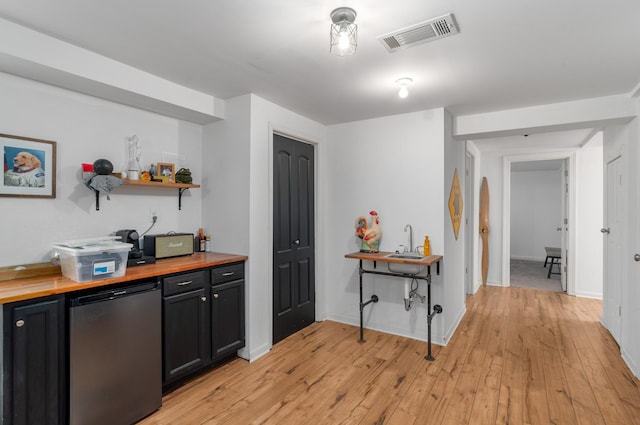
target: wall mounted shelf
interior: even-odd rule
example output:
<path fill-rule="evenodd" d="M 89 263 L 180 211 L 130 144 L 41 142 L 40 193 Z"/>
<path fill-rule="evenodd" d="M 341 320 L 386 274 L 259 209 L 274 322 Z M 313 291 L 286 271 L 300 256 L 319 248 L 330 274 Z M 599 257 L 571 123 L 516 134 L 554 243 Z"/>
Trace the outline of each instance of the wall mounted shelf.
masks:
<path fill-rule="evenodd" d="M 150 181 L 134 180 L 126 180 L 125 178 L 124 183 L 125 185 L 136 186 L 154 187 L 163 188 L 171 188 L 178 189 L 178 209 L 181 210 L 181 205 L 182 195 L 185 190 L 192 188 L 200 188 L 200 185 L 196 184 L 176 183 L 154 182 Z"/>
<path fill-rule="evenodd" d="M 127 179 L 123 180 L 123 186 L 129 186 L 144 187 L 145 189 L 150 188 L 178 189 L 178 209 L 181 210 L 183 192 L 188 189 L 195 188 L 200 188 L 200 185 L 196 184 L 174 183 L 162 182 L 158 182 L 135 180 L 126 180 Z M 99 199 L 100 191 L 95 191 L 96 195 L 96 210 L 100 210 L 99 203 Z"/>

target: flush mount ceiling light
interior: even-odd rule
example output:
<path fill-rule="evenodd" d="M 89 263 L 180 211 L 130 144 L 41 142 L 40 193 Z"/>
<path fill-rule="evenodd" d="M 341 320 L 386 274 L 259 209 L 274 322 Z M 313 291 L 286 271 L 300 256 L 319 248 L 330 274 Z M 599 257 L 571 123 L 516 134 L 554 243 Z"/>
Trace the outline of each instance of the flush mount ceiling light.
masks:
<path fill-rule="evenodd" d="M 399 90 L 398 95 L 401 98 L 406 98 L 408 95 L 408 86 L 414 81 L 410 78 L 401 78 L 395 81 L 400 86 Z"/>
<path fill-rule="evenodd" d="M 355 53 L 357 46 L 357 26 L 354 22 L 357 15 L 354 9 L 346 7 L 341 7 L 333 10 L 330 15 L 332 22 L 330 32 L 330 52 L 340 56 L 351 55 Z"/>

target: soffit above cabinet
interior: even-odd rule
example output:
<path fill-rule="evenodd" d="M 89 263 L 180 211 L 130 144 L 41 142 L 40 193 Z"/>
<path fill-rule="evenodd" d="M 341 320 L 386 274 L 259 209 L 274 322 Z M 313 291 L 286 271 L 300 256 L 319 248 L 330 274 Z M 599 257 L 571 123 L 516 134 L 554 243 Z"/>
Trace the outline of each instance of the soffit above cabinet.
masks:
<path fill-rule="evenodd" d="M 0 45 L 0 71 L 149 111 L 199 124 L 205 124 L 224 119 L 225 105 L 224 101 L 207 94 L 185 87 L 65 42 L 53 38 L 5 20 L 0 19 L 0 38 L 14 41 Z"/>

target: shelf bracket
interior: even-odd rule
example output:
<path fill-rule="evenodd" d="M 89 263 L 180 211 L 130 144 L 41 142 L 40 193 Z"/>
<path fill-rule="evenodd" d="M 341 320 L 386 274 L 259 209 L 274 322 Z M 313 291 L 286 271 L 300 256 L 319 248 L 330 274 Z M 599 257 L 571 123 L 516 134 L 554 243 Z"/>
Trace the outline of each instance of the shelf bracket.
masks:
<path fill-rule="evenodd" d="M 182 196 L 184 191 L 188 189 L 189 188 L 178 188 L 178 194 L 179 192 L 178 199 L 179 203 L 178 201 L 179 210 L 181 210 L 182 200 Z"/>

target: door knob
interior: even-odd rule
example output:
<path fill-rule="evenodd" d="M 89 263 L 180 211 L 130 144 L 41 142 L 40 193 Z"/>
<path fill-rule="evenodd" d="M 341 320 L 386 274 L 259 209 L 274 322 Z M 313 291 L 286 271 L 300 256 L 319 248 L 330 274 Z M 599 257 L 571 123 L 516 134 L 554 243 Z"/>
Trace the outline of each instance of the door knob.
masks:
<path fill-rule="evenodd" d="M 609 234 L 610 233 L 610 229 L 608 228 L 602 228 L 600 231 L 605 234 Z"/>
<path fill-rule="evenodd" d="M 293 242 L 295 245 L 300 245 L 300 241 L 301 240 L 297 239 Z"/>
<path fill-rule="evenodd" d="M 635 254 L 634 256 L 634 260 L 637 262 L 640 262 L 640 254 Z"/>

